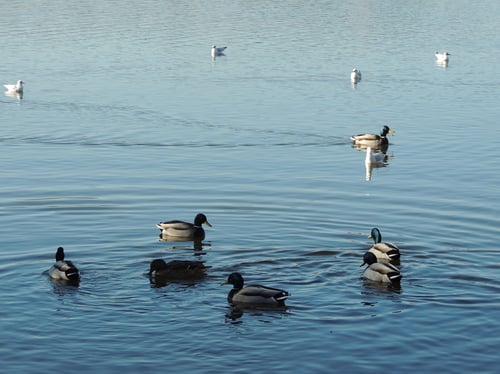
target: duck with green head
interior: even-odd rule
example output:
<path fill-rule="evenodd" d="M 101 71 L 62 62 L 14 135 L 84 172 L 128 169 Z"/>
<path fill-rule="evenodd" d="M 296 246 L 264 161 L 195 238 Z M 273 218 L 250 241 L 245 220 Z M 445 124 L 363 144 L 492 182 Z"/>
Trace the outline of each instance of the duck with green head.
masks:
<path fill-rule="evenodd" d="M 388 146 L 389 142 L 387 136 L 389 134 L 393 134 L 394 130 L 390 129 L 386 124 L 382 129 L 380 135 L 367 133 L 365 134 L 360 134 L 354 135 L 350 137 L 354 145 L 359 146 L 366 147 L 370 147 L 374 149 L 378 149 L 385 146 Z"/>
<path fill-rule="evenodd" d="M 193 223 L 177 220 L 167 221 L 158 223 L 156 227 L 160 229 L 162 236 L 174 237 L 183 240 L 187 240 L 198 239 L 203 240 L 205 237 L 205 232 L 202 226 L 203 224 L 209 227 L 213 226 L 208 222 L 207 218 L 202 212 L 196 215 Z"/>
<path fill-rule="evenodd" d="M 381 233 L 378 228 L 373 228 L 370 233 L 369 238 L 373 238 L 374 242 L 373 246 L 368 250 L 376 256 L 379 261 L 390 261 L 399 260 L 400 256 L 400 249 L 394 244 L 390 242 L 383 242 Z"/>
<path fill-rule="evenodd" d="M 62 280 L 74 282 L 79 282 L 80 278 L 80 273 L 79 271 L 72 261 L 65 260 L 65 256 L 63 247 L 58 247 L 55 257 L 56 261 L 54 265 L 52 265 L 48 272 L 50 277 L 55 280 Z"/>

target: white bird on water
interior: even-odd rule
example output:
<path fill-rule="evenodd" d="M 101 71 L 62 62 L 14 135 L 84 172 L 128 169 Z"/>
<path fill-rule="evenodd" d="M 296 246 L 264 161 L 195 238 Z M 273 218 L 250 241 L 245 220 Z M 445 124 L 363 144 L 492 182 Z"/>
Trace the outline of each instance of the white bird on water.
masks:
<path fill-rule="evenodd" d="M 350 77 L 352 82 L 355 83 L 359 82 L 361 79 L 361 71 L 355 68 L 353 68 L 351 72 L 351 73 Z"/>
<path fill-rule="evenodd" d="M 435 55 L 437 62 L 448 62 L 450 54 L 446 52 L 441 52 L 443 53 L 437 52 L 436 51 Z"/>
<path fill-rule="evenodd" d="M 211 56 L 214 57 L 219 56 L 223 56 L 224 54 L 225 49 L 227 48 L 226 46 L 222 47 L 216 47 L 216 45 L 213 45 L 211 49 Z"/>
<path fill-rule="evenodd" d="M 18 80 L 16 84 L 4 84 L 5 89 L 6 87 L 7 92 L 16 93 L 22 93 L 23 91 L 23 86 L 24 82 L 22 80 Z"/>

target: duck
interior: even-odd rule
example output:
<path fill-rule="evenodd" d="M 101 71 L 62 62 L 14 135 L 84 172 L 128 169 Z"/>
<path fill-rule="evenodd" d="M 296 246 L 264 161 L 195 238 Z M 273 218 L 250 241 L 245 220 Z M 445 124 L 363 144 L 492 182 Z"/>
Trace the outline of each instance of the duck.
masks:
<path fill-rule="evenodd" d="M 49 269 L 49 275 L 52 279 L 57 280 L 62 280 L 76 282 L 80 281 L 80 273 L 76 266 L 70 261 L 64 260 L 65 256 L 63 247 L 58 247 L 56 253 L 55 257 L 56 261 L 54 265 Z"/>
<path fill-rule="evenodd" d="M 23 91 L 23 87 L 24 83 L 22 80 L 18 80 L 16 84 L 5 84 L 3 85 L 7 91 L 7 92 L 16 93 L 22 93 Z"/>
<path fill-rule="evenodd" d="M 351 72 L 350 78 L 353 83 L 358 83 L 361 79 L 361 71 L 355 68 L 353 68 Z"/>
<path fill-rule="evenodd" d="M 362 263 L 360 267 L 366 264 L 368 265 L 364 271 L 363 276 L 365 278 L 377 282 L 396 284 L 399 284 L 402 278 L 402 275 L 400 271 L 397 267 L 390 263 L 384 262 L 379 262 L 375 254 L 369 251 L 364 254 Z"/>
<path fill-rule="evenodd" d="M 437 52 L 435 52 L 435 55 L 437 62 L 448 62 L 450 54 L 446 52 L 441 52 L 443 53 Z"/>
<path fill-rule="evenodd" d="M 350 138 L 355 145 L 368 146 L 373 147 L 371 148 L 377 149 L 381 147 L 381 146 L 385 146 L 389 144 L 387 137 L 388 134 L 393 134 L 394 130 L 390 129 L 386 124 L 382 129 L 380 135 L 374 134 L 360 134 L 351 136 Z"/>
<path fill-rule="evenodd" d="M 190 239 L 199 239 L 203 240 L 205 237 L 205 232 L 202 226 L 204 224 L 209 227 L 213 226 L 208 222 L 207 218 L 202 212 L 196 215 L 193 223 L 177 220 L 167 221 L 156 224 L 156 227 L 160 229 L 162 236 L 167 236 L 174 237 L 187 240 Z"/>
<path fill-rule="evenodd" d="M 224 52 L 227 47 L 228 46 L 220 47 L 216 47 L 216 45 L 213 45 L 211 49 L 211 56 L 214 57 L 219 56 L 223 56 L 224 54 Z"/>
<path fill-rule="evenodd" d="M 195 279 L 202 278 L 206 275 L 206 271 L 209 267 L 204 265 L 204 263 L 199 261 L 177 260 L 166 262 L 162 259 L 156 259 L 151 262 L 150 266 L 149 275 L 150 279 Z"/>
<path fill-rule="evenodd" d="M 368 250 L 373 253 L 374 253 L 379 260 L 386 260 L 390 261 L 400 259 L 400 249 L 394 244 L 390 242 L 382 242 L 382 236 L 378 228 L 372 228 L 368 238 L 373 238 L 374 242 L 373 246 Z"/>
<path fill-rule="evenodd" d="M 260 306 L 281 307 L 285 307 L 285 300 L 289 297 L 289 293 L 287 291 L 255 284 L 244 287 L 244 279 L 240 273 L 234 272 L 229 275 L 227 279 L 221 283 L 222 285 L 231 284 L 233 287 L 227 297 L 229 303 L 250 306 Z"/>

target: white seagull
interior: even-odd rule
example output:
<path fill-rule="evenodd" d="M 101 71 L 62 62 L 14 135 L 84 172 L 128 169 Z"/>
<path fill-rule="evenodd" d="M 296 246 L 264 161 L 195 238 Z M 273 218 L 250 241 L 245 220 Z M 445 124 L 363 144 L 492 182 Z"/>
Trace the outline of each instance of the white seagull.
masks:
<path fill-rule="evenodd" d="M 350 77 L 352 82 L 355 83 L 359 82 L 361 79 L 361 71 L 355 68 L 353 68 L 351 72 L 351 73 Z"/>
<path fill-rule="evenodd" d="M 448 62 L 450 54 L 446 52 L 441 52 L 443 53 L 437 52 L 436 51 L 435 55 L 437 62 Z"/>
<path fill-rule="evenodd" d="M 211 56 L 214 57 L 219 56 L 223 56 L 224 54 L 225 49 L 227 48 L 226 46 L 222 47 L 216 47 L 216 45 L 213 45 L 211 49 Z"/>
<path fill-rule="evenodd" d="M 6 87 L 7 92 L 16 93 L 22 93 L 23 91 L 23 86 L 24 82 L 22 80 L 18 80 L 16 84 L 4 84 L 5 89 Z"/>

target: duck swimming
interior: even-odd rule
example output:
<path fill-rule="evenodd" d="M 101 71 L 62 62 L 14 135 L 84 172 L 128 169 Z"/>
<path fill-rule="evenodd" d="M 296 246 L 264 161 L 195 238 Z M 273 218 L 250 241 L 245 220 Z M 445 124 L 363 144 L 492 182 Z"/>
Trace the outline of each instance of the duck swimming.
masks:
<path fill-rule="evenodd" d="M 201 261 L 174 260 L 167 263 L 162 259 L 156 259 L 151 262 L 149 274 L 150 279 L 154 278 L 155 279 L 159 278 L 164 279 L 197 279 L 202 278 L 206 275 L 206 271 L 209 267 L 205 266 Z"/>
<path fill-rule="evenodd" d="M 369 238 L 373 238 L 374 242 L 373 246 L 368 250 L 376 256 L 379 261 L 381 260 L 390 261 L 396 260 L 400 258 L 400 250 L 395 244 L 388 242 L 382 242 L 382 236 L 378 228 L 373 228 L 370 233 Z"/>
<path fill-rule="evenodd" d="M 6 88 L 7 92 L 16 93 L 22 93 L 23 91 L 23 86 L 24 82 L 22 80 L 18 80 L 16 84 L 4 84 L 3 86 Z"/>
<path fill-rule="evenodd" d="M 360 134 L 351 136 L 350 138 L 355 145 L 370 147 L 374 149 L 377 149 L 381 147 L 389 144 L 387 137 L 388 134 L 393 134 L 394 130 L 390 129 L 386 124 L 382 129 L 380 135 L 374 134 Z"/>
<path fill-rule="evenodd" d="M 193 223 L 177 220 L 167 221 L 158 223 L 156 227 L 160 229 L 162 236 L 168 236 L 186 240 L 193 239 L 199 239 L 203 240 L 205 237 L 205 232 L 202 226 L 204 224 L 209 227 L 213 226 L 208 222 L 207 218 L 204 214 L 200 213 L 196 215 Z"/>
<path fill-rule="evenodd" d="M 251 285 L 244 287 L 244 281 L 242 275 L 239 273 L 233 273 L 228 276 L 227 280 L 221 283 L 222 285 L 229 284 L 234 285 L 227 297 L 229 303 L 242 304 L 249 306 L 270 306 L 281 307 L 285 306 L 285 300 L 289 297 L 289 293 L 283 290 L 259 285 Z"/>
<path fill-rule="evenodd" d="M 52 279 L 59 280 L 63 280 L 75 282 L 78 282 L 80 278 L 80 274 L 79 271 L 74 264 L 70 261 L 64 260 L 65 256 L 63 247 L 59 247 L 56 252 L 56 262 L 49 270 L 49 275 Z"/>
<path fill-rule="evenodd" d="M 363 261 L 360 267 L 366 264 L 369 266 L 364 270 L 363 277 L 370 280 L 377 282 L 397 284 L 401 282 L 402 275 L 397 267 L 389 263 L 383 262 L 377 262 L 377 257 L 371 252 L 366 252 L 363 257 Z"/>

